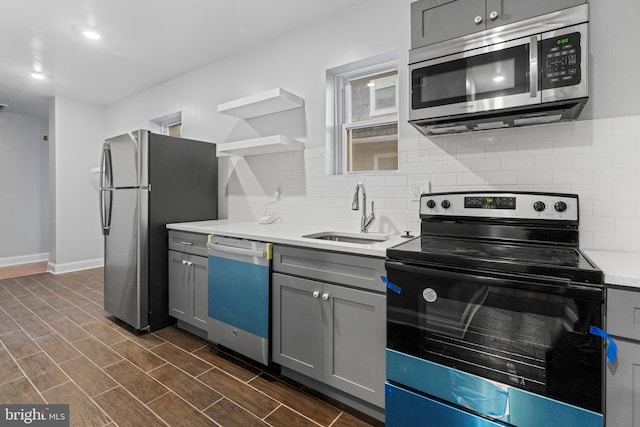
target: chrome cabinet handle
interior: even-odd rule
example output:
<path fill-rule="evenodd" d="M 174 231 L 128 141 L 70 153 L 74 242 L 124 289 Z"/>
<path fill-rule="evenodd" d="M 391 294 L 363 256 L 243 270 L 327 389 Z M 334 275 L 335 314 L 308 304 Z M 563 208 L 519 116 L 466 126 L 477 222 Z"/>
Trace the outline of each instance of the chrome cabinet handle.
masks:
<path fill-rule="evenodd" d="M 187 261 L 186 260 L 182 260 L 182 264 L 185 265 L 187 264 Z"/>
<path fill-rule="evenodd" d="M 329 293 L 325 293 L 322 295 L 322 299 L 325 301 L 327 301 L 328 300 L 330 296 Z"/>
<path fill-rule="evenodd" d="M 318 291 L 314 291 L 312 295 L 314 298 L 318 298 L 320 294 L 320 292 Z"/>
<path fill-rule="evenodd" d="M 474 18 L 474 23 L 477 25 L 482 23 L 483 22 L 483 18 L 479 15 Z"/>
<path fill-rule="evenodd" d="M 497 11 L 492 11 L 489 16 L 489 17 L 492 21 L 497 19 L 498 17 L 499 16 Z"/>
<path fill-rule="evenodd" d="M 178 243 L 180 243 L 180 244 L 188 246 L 192 246 L 193 244 L 192 242 L 182 241 Z"/>
<path fill-rule="evenodd" d="M 190 261 L 186 263 L 188 266 L 194 265 L 192 264 L 194 263 Z"/>

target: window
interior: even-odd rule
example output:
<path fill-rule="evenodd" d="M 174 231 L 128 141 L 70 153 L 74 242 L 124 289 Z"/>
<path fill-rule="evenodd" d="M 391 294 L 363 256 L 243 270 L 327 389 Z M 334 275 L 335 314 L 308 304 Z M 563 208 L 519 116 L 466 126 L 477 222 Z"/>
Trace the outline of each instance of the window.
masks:
<path fill-rule="evenodd" d="M 150 130 L 165 135 L 177 137 L 182 137 L 182 112 L 175 112 L 149 121 Z"/>
<path fill-rule="evenodd" d="M 380 171 L 398 171 L 398 80 L 397 61 L 386 58 L 383 62 L 376 58 L 327 71 L 327 102 L 328 110 L 327 119 L 328 129 L 333 129 L 333 135 L 328 135 L 327 152 L 330 157 L 329 174 L 345 174 Z"/>

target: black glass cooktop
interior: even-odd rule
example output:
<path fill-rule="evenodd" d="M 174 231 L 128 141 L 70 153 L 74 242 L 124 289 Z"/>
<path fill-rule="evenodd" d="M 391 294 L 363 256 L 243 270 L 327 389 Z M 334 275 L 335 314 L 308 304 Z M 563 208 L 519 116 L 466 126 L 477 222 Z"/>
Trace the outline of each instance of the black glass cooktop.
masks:
<path fill-rule="evenodd" d="M 567 279 L 578 282 L 602 284 L 603 278 L 602 272 L 595 267 L 577 248 L 542 244 L 516 243 L 475 239 L 427 236 L 421 236 L 387 250 L 387 258 L 401 261 L 430 263 L 446 266 L 469 268 L 479 268 L 505 272 L 523 273 L 548 276 Z"/>

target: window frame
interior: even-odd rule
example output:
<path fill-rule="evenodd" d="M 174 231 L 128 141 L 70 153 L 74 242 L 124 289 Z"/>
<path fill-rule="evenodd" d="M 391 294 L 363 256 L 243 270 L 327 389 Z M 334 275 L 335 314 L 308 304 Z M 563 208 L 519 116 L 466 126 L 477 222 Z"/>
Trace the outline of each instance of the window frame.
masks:
<path fill-rule="evenodd" d="M 331 175 L 342 175 L 346 176 L 368 174 L 388 174 L 397 173 L 398 169 L 390 170 L 347 171 L 347 155 L 348 145 L 347 134 L 348 130 L 389 124 L 396 124 L 399 132 L 399 109 L 400 101 L 399 96 L 400 74 L 398 57 L 397 53 L 393 52 L 380 55 L 332 69 L 327 71 L 327 173 Z M 357 122 L 349 122 L 350 116 L 348 99 L 350 92 L 348 88 L 350 81 L 386 73 L 396 72 L 395 97 L 395 113 L 380 113 L 380 116 Z"/>

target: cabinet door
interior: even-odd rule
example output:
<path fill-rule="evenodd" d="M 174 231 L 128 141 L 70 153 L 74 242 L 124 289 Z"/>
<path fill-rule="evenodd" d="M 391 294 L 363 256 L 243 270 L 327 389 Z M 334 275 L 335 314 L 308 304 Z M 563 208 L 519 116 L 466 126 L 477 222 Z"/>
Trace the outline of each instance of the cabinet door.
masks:
<path fill-rule="evenodd" d="M 169 299 L 169 315 L 186 322 L 189 322 L 189 289 L 190 269 L 187 265 L 187 259 L 188 255 L 169 250 L 168 252 L 169 262 L 169 279 L 168 283 Z"/>
<path fill-rule="evenodd" d="M 640 427 L 640 382 L 640 344 L 620 339 L 617 339 L 618 353 L 616 362 L 612 365 L 608 364 L 606 370 L 606 427 Z"/>
<path fill-rule="evenodd" d="M 487 28 L 491 28 L 530 18 L 584 3 L 586 3 L 586 0 L 538 0 L 534 1 L 528 0 L 486 0 L 486 16 Z"/>
<path fill-rule="evenodd" d="M 192 279 L 191 286 L 191 290 L 189 294 L 191 302 L 190 303 L 191 312 L 190 323 L 195 326 L 206 330 L 208 315 L 208 257 L 192 256 L 190 260 L 193 263 L 189 266 L 192 269 L 191 274 Z"/>
<path fill-rule="evenodd" d="M 318 380 L 322 380 L 322 310 L 320 297 L 323 288 L 322 283 L 305 279 L 274 273 L 272 277 L 272 354 L 273 360 L 281 365 Z"/>
<path fill-rule="evenodd" d="M 416 48 L 440 42 L 476 32 L 485 30 L 485 0 L 421 0 L 411 4 L 411 47 Z"/>
<path fill-rule="evenodd" d="M 380 407 L 384 407 L 385 359 L 386 333 L 386 299 L 384 295 L 325 284 L 322 298 L 325 317 L 324 342 L 324 382 L 332 386 Z"/>

